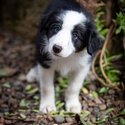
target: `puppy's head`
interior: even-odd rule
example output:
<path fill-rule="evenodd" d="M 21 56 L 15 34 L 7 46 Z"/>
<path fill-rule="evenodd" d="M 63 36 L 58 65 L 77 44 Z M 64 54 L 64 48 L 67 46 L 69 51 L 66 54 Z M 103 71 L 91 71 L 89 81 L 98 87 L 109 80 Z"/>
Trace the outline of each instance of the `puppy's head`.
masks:
<path fill-rule="evenodd" d="M 94 54 L 97 49 L 99 48 L 100 44 L 100 39 L 95 29 L 93 22 L 90 17 L 86 17 L 88 16 L 82 12 L 72 11 L 63 11 L 57 12 L 59 11 L 52 13 L 51 13 L 45 16 L 43 16 L 43 18 L 41 22 L 41 32 L 44 32 L 47 38 L 46 48 L 49 53 L 54 57 L 68 57 L 73 54 L 81 51 L 85 48 L 87 48 L 87 50 L 90 55 Z"/>

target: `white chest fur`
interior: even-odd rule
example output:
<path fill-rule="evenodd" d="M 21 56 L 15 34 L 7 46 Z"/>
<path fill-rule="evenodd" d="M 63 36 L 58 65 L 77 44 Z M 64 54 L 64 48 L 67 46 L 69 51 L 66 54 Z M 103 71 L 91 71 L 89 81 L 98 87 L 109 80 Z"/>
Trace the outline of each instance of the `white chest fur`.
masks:
<path fill-rule="evenodd" d="M 62 76 L 63 76 L 69 73 L 70 72 L 80 68 L 80 69 L 86 67 L 88 65 L 90 65 L 90 61 L 89 63 L 91 57 L 87 52 L 86 48 L 85 50 L 79 53 L 73 55 L 67 58 L 56 59 L 54 63 L 53 61 L 52 68 L 53 69 L 60 72 Z"/>

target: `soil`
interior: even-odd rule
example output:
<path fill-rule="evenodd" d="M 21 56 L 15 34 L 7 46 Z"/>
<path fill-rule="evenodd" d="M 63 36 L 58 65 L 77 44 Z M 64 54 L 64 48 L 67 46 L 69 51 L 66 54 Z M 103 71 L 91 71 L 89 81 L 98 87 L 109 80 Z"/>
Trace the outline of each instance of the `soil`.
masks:
<path fill-rule="evenodd" d="M 29 40 L 25 40 L 20 37 L 16 34 L 7 31 L 1 30 L 0 31 L 0 125 L 34 125 L 51 125 L 55 124 L 55 125 L 59 124 L 68 125 L 80 125 L 84 123 L 81 121 L 90 122 L 94 122 L 98 120 L 99 119 L 103 119 L 105 115 L 105 111 L 110 108 L 116 109 L 112 112 L 108 114 L 109 116 L 107 120 L 105 121 L 104 125 L 107 124 L 111 124 L 111 122 L 116 116 L 120 118 L 125 118 L 125 116 L 121 116 L 120 113 L 125 107 L 125 103 L 124 94 L 123 92 L 117 92 L 116 90 L 112 89 L 97 98 L 88 95 L 94 92 L 100 93 L 99 92 L 101 87 L 102 87 L 98 82 L 94 82 L 94 83 L 86 86 L 86 87 L 88 91 L 89 92 L 85 93 L 81 91 L 80 96 L 80 102 L 81 100 L 83 110 L 85 110 L 89 111 L 89 115 L 82 120 L 80 116 L 80 115 L 77 114 L 70 118 L 68 117 L 61 117 L 63 116 L 54 117 L 50 114 L 44 115 L 40 113 L 37 112 L 39 105 L 39 85 L 36 83 L 29 84 L 25 79 L 26 74 L 32 66 L 33 65 L 34 55 L 34 42 L 33 42 Z M 28 91 L 31 87 L 33 91 Z M 60 97 L 60 100 L 64 100 L 64 98 Z M 114 120 L 113 125 L 117 124 Z M 103 123 L 99 124 L 103 125 Z"/>

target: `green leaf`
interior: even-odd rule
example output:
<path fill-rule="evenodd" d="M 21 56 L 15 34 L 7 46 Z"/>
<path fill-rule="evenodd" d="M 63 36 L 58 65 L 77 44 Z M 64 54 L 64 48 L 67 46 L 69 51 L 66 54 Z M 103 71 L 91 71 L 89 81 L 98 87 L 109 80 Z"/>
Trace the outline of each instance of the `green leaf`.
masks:
<path fill-rule="evenodd" d="M 56 106 L 62 102 L 60 101 L 56 101 Z"/>
<path fill-rule="evenodd" d="M 93 123 L 99 124 L 100 123 L 104 123 L 105 121 L 105 119 L 101 119 L 103 120 L 99 120 Z"/>
<path fill-rule="evenodd" d="M 72 115 L 70 114 L 74 115 L 75 113 L 74 112 L 61 110 L 61 112 L 63 112 L 65 114 L 69 114 Z"/>
<path fill-rule="evenodd" d="M 94 91 L 92 94 L 92 95 L 94 98 L 98 98 L 98 93 Z"/>
<path fill-rule="evenodd" d="M 25 99 L 23 99 L 21 100 L 19 105 L 21 106 L 25 106 L 26 104 Z"/>
<path fill-rule="evenodd" d="M 34 93 L 38 92 L 38 88 L 35 88 L 26 92 L 28 94 L 36 94 Z"/>
<path fill-rule="evenodd" d="M 120 118 L 120 123 L 121 125 L 125 125 L 125 119 L 124 118 Z"/>
<path fill-rule="evenodd" d="M 57 106 L 57 110 L 58 110 L 65 105 L 64 104 L 63 101 L 61 104 L 60 102 Z"/>
<path fill-rule="evenodd" d="M 30 90 L 32 88 L 31 84 L 28 84 L 25 89 L 26 89 L 26 91 Z"/>
<path fill-rule="evenodd" d="M 117 19 L 115 21 L 113 18 L 113 22 L 116 24 L 117 24 L 116 34 L 120 34 L 122 31 L 125 35 L 125 17 L 123 13 L 121 12 L 120 12 L 115 15 L 117 15 Z"/>
<path fill-rule="evenodd" d="M 84 81 L 83 86 L 85 87 L 87 85 L 91 84 L 91 81 Z"/>
<path fill-rule="evenodd" d="M 110 55 L 108 49 L 105 49 L 106 58 L 108 58 Z"/>
<path fill-rule="evenodd" d="M 108 31 L 108 29 L 102 29 L 104 30 L 100 31 L 100 33 L 102 36 L 106 36 L 106 35 Z"/>
<path fill-rule="evenodd" d="M 80 115 L 80 116 L 85 118 L 86 117 L 90 114 L 90 112 L 86 110 L 83 110 Z"/>
<path fill-rule="evenodd" d="M 107 120 L 105 119 L 109 117 L 107 116 L 103 116 L 105 117 L 101 120 L 99 120 L 93 123 L 100 124 L 98 123 L 103 123 Z"/>
<path fill-rule="evenodd" d="M 26 110 L 22 109 L 17 110 L 20 112 L 26 112 Z"/>
<path fill-rule="evenodd" d="M 117 22 L 116 19 L 112 19 L 112 20 L 115 24 Z"/>
<path fill-rule="evenodd" d="M 33 96 L 33 99 L 38 100 L 39 100 L 39 96 L 35 96 L 37 95 Z"/>
<path fill-rule="evenodd" d="M 25 115 L 21 113 L 20 116 L 21 118 L 26 119 L 26 115 Z"/>
<path fill-rule="evenodd" d="M 121 28 L 117 28 L 119 29 L 116 29 L 116 34 L 119 34 L 121 32 Z"/>
<path fill-rule="evenodd" d="M 86 94 L 88 94 L 88 90 L 84 87 L 82 87 L 82 92 Z"/>
<path fill-rule="evenodd" d="M 4 83 L 2 86 L 6 88 L 11 88 L 10 84 L 8 83 Z"/>
<path fill-rule="evenodd" d="M 121 112 L 120 114 L 123 115 L 125 115 L 125 107 Z"/>
<path fill-rule="evenodd" d="M 119 55 L 115 55 L 108 57 L 110 56 L 107 56 L 107 60 L 108 62 L 114 59 L 118 59 L 123 56 L 121 55 L 123 54 L 117 54 Z"/>
<path fill-rule="evenodd" d="M 30 103 L 25 101 L 25 99 L 22 99 L 19 104 L 21 106 L 25 106 L 23 107 L 28 106 L 29 106 Z"/>
<path fill-rule="evenodd" d="M 10 115 L 10 113 L 8 112 L 3 113 L 6 115 Z"/>
<path fill-rule="evenodd" d="M 56 88 L 56 92 L 59 92 L 60 90 L 60 86 L 57 85 Z"/>
<path fill-rule="evenodd" d="M 106 110 L 106 114 L 107 114 L 113 111 L 114 109 L 115 108 L 110 108 Z"/>
<path fill-rule="evenodd" d="M 31 112 L 39 113 L 41 111 L 34 109 L 30 111 L 33 111 Z"/>
<path fill-rule="evenodd" d="M 84 120 L 84 119 L 80 117 L 80 121 L 81 121 L 83 125 L 88 125 Z"/>
<path fill-rule="evenodd" d="M 107 93 L 109 89 L 110 88 L 104 87 L 102 87 L 99 92 L 100 94 L 105 93 Z"/>

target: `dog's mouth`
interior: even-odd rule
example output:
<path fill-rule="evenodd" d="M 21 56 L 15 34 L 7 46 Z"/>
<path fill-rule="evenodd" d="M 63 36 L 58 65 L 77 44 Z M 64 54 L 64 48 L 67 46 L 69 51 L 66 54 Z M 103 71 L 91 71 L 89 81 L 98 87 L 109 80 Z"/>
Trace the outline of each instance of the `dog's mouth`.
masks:
<path fill-rule="evenodd" d="M 53 57 L 56 59 L 64 58 L 65 59 L 71 56 L 72 56 L 72 54 L 67 56 L 64 56 L 60 54 L 52 53 Z"/>
<path fill-rule="evenodd" d="M 53 53 L 53 55 L 59 57 L 63 57 L 59 55 L 60 54 Z"/>
<path fill-rule="evenodd" d="M 60 54 L 54 53 L 52 50 L 51 53 L 53 56 L 57 58 L 58 57 L 62 57 Z"/>
<path fill-rule="evenodd" d="M 67 58 L 73 54 L 74 53 L 69 54 L 59 53 L 52 52 L 54 51 L 52 49 L 51 52 L 50 52 L 54 59 L 55 58 Z"/>

